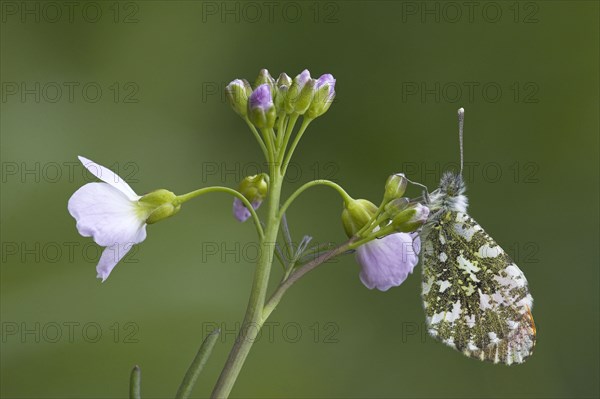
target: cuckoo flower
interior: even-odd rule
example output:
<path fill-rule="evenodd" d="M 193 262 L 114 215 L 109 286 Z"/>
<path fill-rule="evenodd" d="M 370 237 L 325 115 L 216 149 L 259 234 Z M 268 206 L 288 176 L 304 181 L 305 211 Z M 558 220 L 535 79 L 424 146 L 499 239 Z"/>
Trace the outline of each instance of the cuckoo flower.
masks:
<path fill-rule="evenodd" d="M 381 291 L 387 291 L 390 287 L 401 285 L 418 262 L 418 257 L 420 250 L 420 240 L 418 230 L 427 220 L 429 213 L 429 208 L 417 203 L 410 205 L 395 216 L 389 225 L 393 227 L 396 232 L 369 242 L 357 248 L 356 258 L 362 268 L 360 279 L 367 288 L 371 289 L 376 288 Z M 402 186 L 399 191 L 403 191 Z"/>
<path fill-rule="evenodd" d="M 428 208 L 417 203 L 409 205 L 407 200 L 391 221 L 386 212 L 381 216 L 376 206 L 368 200 L 361 199 L 357 200 L 352 199 L 346 202 L 342 217 L 344 228 L 348 237 L 371 238 L 356 249 L 356 258 L 361 267 L 360 280 L 369 289 L 375 288 L 381 291 L 386 291 L 390 288 L 402 284 L 418 262 L 418 255 L 420 251 L 420 239 L 416 230 L 425 223 L 429 212 Z M 385 198 L 400 195 L 404 190 L 402 179 L 390 178 L 387 183 Z M 389 210 L 396 210 L 395 206 Z"/>
<path fill-rule="evenodd" d="M 259 208 L 267 194 L 269 179 L 267 174 L 260 174 L 258 175 L 248 176 L 243 179 L 239 186 L 238 190 L 251 204 L 254 210 Z M 233 204 L 233 214 L 236 219 L 241 222 L 245 222 L 251 215 L 250 211 L 239 198 L 235 198 Z"/>
<path fill-rule="evenodd" d="M 69 213 L 76 219 L 76 226 L 80 234 L 85 237 L 92 237 L 98 245 L 105 247 L 97 266 L 97 277 L 105 281 L 115 266 L 131 249 L 133 245 L 142 242 L 146 237 L 146 225 L 159 221 L 176 213 L 180 207 L 174 194 L 166 190 L 157 190 L 143 197 L 136 194 L 126 182 L 112 171 L 83 157 L 78 158 L 88 171 L 102 181 L 89 183 L 78 189 L 70 198 L 68 204 Z"/>
<path fill-rule="evenodd" d="M 357 248 L 356 253 L 356 258 L 362 269 L 359 276 L 361 281 L 367 288 L 371 289 L 375 288 L 381 291 L 386 291 L 390 288 L 402 284 L 418 262 L 418 256 L 420 249 L 420 241 L 418 233 L 393 233 L 382 238 L 371 241 Z"/>

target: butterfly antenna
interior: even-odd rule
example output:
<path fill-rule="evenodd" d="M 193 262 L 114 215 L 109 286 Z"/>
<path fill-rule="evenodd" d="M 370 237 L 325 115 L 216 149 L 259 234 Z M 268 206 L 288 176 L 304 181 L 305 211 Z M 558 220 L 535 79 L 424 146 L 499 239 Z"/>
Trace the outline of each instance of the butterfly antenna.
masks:
<path fill-rule="evenodd" d="M 408 182 L 421 188 L 424 190 L 423 193 L 423 197 L 428 204 L 430 202 L 428 188 L 424 185 L 420 183 L 416 182 L 414 182 L 411 180 L 407 178 L 406 178 Z"/>
<path fill-rule="evenodd" d="M 464 108 L 460 108 L 458 111 L 459 136 L 460 154 L 460 174 L 462 177 L 463 167 L 463 138 L 464 116 Z"/>

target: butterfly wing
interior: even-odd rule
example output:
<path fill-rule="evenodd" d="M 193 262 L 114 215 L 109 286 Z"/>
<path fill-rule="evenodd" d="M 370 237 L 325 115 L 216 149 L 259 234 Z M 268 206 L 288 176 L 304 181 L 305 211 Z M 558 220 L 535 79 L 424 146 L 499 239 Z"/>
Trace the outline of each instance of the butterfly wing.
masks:
<path fill-rule="evenodd" d="M 525 276 L 510 258 L 482 228 L 479 224 L 465 213 L 445 210 L 431 225 L 424 240 L 423 263 L 423 289 L 422 294 L 429 333 L 435 338 L 473 358 L 506 364 L 521 363 L 531 354 L 535 343 L 535 327 L 531 313 L 532 301 Z"/>

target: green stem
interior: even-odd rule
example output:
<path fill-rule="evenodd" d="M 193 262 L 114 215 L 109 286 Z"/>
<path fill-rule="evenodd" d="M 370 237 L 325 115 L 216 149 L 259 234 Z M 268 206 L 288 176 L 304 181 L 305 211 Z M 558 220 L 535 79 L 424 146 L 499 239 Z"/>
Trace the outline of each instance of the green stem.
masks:
<path fill-rule="evenodd" d="M 274 246 L 277 239 L 280 221 L 278 213 L 282 181 L 282 176 L 278 168 L 271 164 L 271 183 L 268 195 L 268 208 L 265 229 L 265 233 L 255 273 L 248 305 L 243 323 L 235 343 L 211 395 L 214 398 L 227 398 L 230 393 L 248 354 L 264 322 L 263 312 L 271 267 L 273 259 Z"/>
<path fill-rule="evenodd" d="M 280 216 L 284 214 L 288 208 L 299 195 L 303 192 L 309 188 L 314 186 L 321 185 L 328 186 L 336 190 L 342 197 L 347 204 L 352 198 L 341 186 L 336 183 L 329 180 L 320 179 L 318 180 L 314 180 L 306 183 L 295 191 L 286 201 L 279 211 Z"/>
<path fill-rule="evenodd" d="M 246 119 L 245 117 L 245 121 L 255 137 L 261 149 L 266 160 L 270 159 L 269 158 L 269 154 L 263 140 L 258 132 L 254 126 L 247 117 Z"/>
<path fill-rule="evenodd" d="M 384 208 L 387 203 L 382 201 L 371 221 L 361 228 L 355 235 L 360 236 L 371 231 L 380 223 L 385 219 L 385 215 Z"/>
<path fill-rule="evenodd" d="M 283 116 L 279 116 L 277 132 L 276 148 L 280 149 L 282 148 L 282 144 L 285 136 L 285 132 L 284 130 L 286 125 L 285 122 L 286 121 L 288 117 L 284 115 Z"/>
<path fill-rule="evenodd" d="M 191 394 L 197 379 L 207 361 L 218 338 L 220 333 L 220 329 L 216 329 L 209 334 L 204 340 L 186 373 L 176 395 L 176 399 L 185 399 L 189 398 Z"/>
<path fill-rule="evenodd" d="M 267 159 L 268 163 L 272 163 L 276 158 L 277 149 L 275 147 L 275 143 L 273 137 L 274 136 L 273 129 L 263 128 L 261 131 L 263 137 L 266 143 L 268 153 L 268 157 Z"/>
<path fill-rule="evenodd" d="M 181 195 L 177 197 L 180 203 L 186 202 L 194 198 L 207 193 L 216 192 L 222 192 L 230 194 L 236 197 L 242 201 L 246 207 L 250 212 L 254 222 L 259 237 L 262 241 L 264 237 L 263 229 L 259 218 L 251 204 L 241 193 L 236 190 L 227 187 L 217 186 L 212 186 L 200 189 Z"/>
<path fill-rule="evenodd" d="M 353 238 L 330 251 L 318 257 L 312 261 L 303 265 L 297 269 L 286 278 L 284 278 L 282 282 L 275 291 L 265 305 L 263 312 L 264 319 L 267 319 L 281 300 L 286 291 L 298 280 L 309 272 L 313 270 L 318 266 L 343 253 L 350 249 L 354 239 Z"/>
<path fill-rule="evenodd" d="M 389 218 L 388 217 L 385 213 L 377 212 L 374 216 L 371 221 L 361 228 L 355 235 L 358 236 L 363 236 L 364 234 L 368 234 L 377 226 Z"/>
<path fill-rule="evenodd" d="M 289 149 L 281 166 L 282 174 L 285 175 L 289 162 L 290 162 L 296 147 L 301 139 L 306 129 L 312 121 L 313 119 L 308 118 L 304 117 L 299 131 L 296 135 Z"/>
<path fill-rule="evenodd" d="M 294 113 L 288 118 L 284 139 L 281 145 L 281 150 L 278 156 L 277 162 L 280 166 L 282 164 L 286 151 L 285 151 L 287 147 L 292 134 L 294 128 L 299 116 L 298 114 Z"/>
<path fill-rule="evenodd" d="M 325 180 L 317 180 L 306 184 L 296 191 L 280 209 L 280 200 L 283 178 L 294 151 L 311 120 L 305 118 L 288 152 L 285 151 L 299 115 L 292 115 L 287 123 L 283 140 L 279 137 L 275 140 L 272 129 L 262 129 L 262 133 L 267 149 L 270 174 L 270 183 L 267 201 L 268 205 L 267 216 L 264 231 L 261 242 L 261 248 L 246 312 L 240 331 L 212 393 L 211 398 L 227 398 L 231 391 L 247 357 L 265 321 L 280 300 L 286 290 L 301 277 L 320 264 L 337 255 L 347 250 L 352 240 L 295 270 L 291 268 L 287 271 L 281 284 L 267 303 L 267 289 L 279 230 L 284 213 L 298 195 L 310 187 L 321 184 L 335 188 L 347 202 L 352 199 L 340 186 L 333 182 Z"/>
<path fill-rule="evenodd" d="M 397 232 L 391 225 L 383 228 L 362 238 L 357 238 L 349 247 L 349 249 L 355 249 L 362 245 L 379 237 L 383 237 L 393 233 Z"/>

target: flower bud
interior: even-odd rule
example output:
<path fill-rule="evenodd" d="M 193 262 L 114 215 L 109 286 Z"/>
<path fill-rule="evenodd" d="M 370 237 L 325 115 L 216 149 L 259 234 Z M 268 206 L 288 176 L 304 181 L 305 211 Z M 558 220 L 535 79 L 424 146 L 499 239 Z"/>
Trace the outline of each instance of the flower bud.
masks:
<path fill-rule="evenodd" d="M 138 202 L 141 212 L 145 213 L 146 217 L 146 224 L 152 224 L 176 214 L 180 210 L 181 205 L 177 199 L 177 197 L 173 192 L 163 189 L 159 189 L 148 194 L 142 197 Z"/>
<path fill-rule="evenodd" d="M 389 217 L 393 219 L 398 213 L 404 210 L 409 206 L 410 200 L 405 197 L 397 198 L 387 203 L 384 208 L 386 213 Z"/>
<path fill-rule="evenodd" d="M 347 203 L 342 213 L 342 222 L 346 233 L 348 237 L 352 237 L 362 228 L 368 223 L 370 222 L 376 213 L 378 208 L 370 201 L 363 199 L 354 200 L 354 199 Z"/>
<path fill-rule="evenodd" d="M 331 74 L 323 74 L 316 82 L 315 89 L 315 93 L 310 106 L 307 111 L 307 116 L 312 119 L 313 119 L 322 115 L 329 109 L 335 97 L 335 85 L 336 81 Z"/>
<path fill-rule="evenodd" d="M 238 191 L 251 202 L 257 200 L 261 201 L 266 197 L 268 190 L 269 178 L 267 174 L 263 173 L 262 174 L 249 176 L 245 177 L 241 182 L 239 186 Z"/>
<path fill-rule="evenodd" d="M 261 85 L 266 84 L 268 84 L 272 91 L 276 87 L 275 85 L 275 81 L 270 74 L 267 69 L 261 69 L 258 76 L 256 80 L 255 79 L 254 87 L 257 88 Z"/>
<path fill-rule="evenodd" d="M 245 177 L 240 184 L 238 190 L 251 204 L 254 210 L 259 208 L 267 194 L 268 190 L 269 176 L 263 173 L 264 174 L 249 176 Z M 233 204 L 233 212 L 234 216 L 238 221 L 243 222 L 247 220 L 251 216 L 250 212 L 239 198 L 235 198 Z"/>
<path fill-rule="evenodd" d="M 429 214 L 429 208 L 419 203 L 418 203 L 398 213 L 392 220 L 392 224 L 395 229 L 400 232 L 412 232 L 416 230 L 426 222 Z"/>
<path fill-rule="evenodd" d="M 259 128 L 271 128 L 274 126 L 276 118 L 276 112 L 271 93 L 271 87 L 267 84 L 259 85 L 250 96 L 248 102 L 248 117 L 253 124 Z"/>
<path fill-rule="evenodd" d="M 291 86 L 292 82 L 291 78 L 286 74 L 282 73 L 277 80 L 275 84 L 276 85 L 274 102 L 277 110 L 277 114 L 281 115 L 285 113 L 285 103 L 288 91 L 290 86 Z"/>
<path fill-rule="evenodd" d="M 279 87 L 284 86 L 288 87 L 291 86 L 292 82 L 292 79 L 285 73 L 281 73 L 276 82 L 276 86 Z"/>
<path fill-rule="evenodd" d="M 316 80 L 311 79 L 309 71 L 305 69 L 303 72 L 295 77 L 288 91 L 286 98 L 286 112 L 290 114 L 293 113 L 304 114 L 310 105 L 313 97 L 316 83 Z"/>
<path fill-rule="evenodd" d="M 316 80 L 310 79 L 304 86 L 301 91 L 295 102 L 294 107 L 295 112 L 302 115 L 307 111 L 310 106 L 314 96 L 316 84 Z"/>
<path fill-rule="evenodd" d="M 247 114 L 248 103 L 248 99 L 251 95 L 252 91 L 250 84 L 245 80 L 236 79 L 227 85 L 225 89 L 226 97 L 228 102 L 235 112 L 244 118 Z"/>
<path fill-rule="evenodd" d="M 407 185 L 408 181 L 404 174 L 400 173 L 389 176 L 386 182 L 383 202 L 387 203 L 402 196 L 406 190 Z"/>

